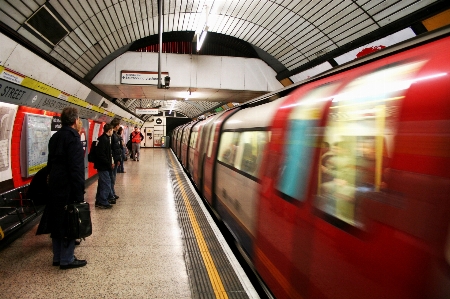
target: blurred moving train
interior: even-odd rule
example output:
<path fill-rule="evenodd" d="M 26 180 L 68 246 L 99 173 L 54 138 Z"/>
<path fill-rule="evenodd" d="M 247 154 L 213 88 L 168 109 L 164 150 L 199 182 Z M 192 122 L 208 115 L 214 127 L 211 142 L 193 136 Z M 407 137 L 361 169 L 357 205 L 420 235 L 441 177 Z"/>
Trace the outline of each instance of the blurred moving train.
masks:
<path fill-rule="evenodd" d="M 206 201 L 226 225 L 248 256 L 258 274 L 276 298 L 353 298 L 357 299 L 402 298 L 450 298 L 450 30 L 447 28 L 371 55 L 298 85 L 285 96 L 262 104 L 258 101 L 177 127 L 172 133 L 172 149 Z M 272 99 L 278 95 L 274 93 L 266 97 Z"/>

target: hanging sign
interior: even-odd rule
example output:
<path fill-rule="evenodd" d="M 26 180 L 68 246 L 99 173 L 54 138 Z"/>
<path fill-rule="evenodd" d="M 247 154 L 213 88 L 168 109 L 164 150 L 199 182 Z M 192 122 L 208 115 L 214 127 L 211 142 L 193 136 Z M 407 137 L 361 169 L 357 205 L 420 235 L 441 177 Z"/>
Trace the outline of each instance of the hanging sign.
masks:
<path fill-rule="evenodd" d="M 154 115 L 159 114 L 159 110 L 154 108 L 136 108 L 135 113 L 138 114 L 150 114 Z"/>
<path fill-rule="evenodd" d="M 121 73 L 121 84 L 125 84 L 148 85 L 159 85 L 157 84 L 158 78 L 158 72 L 142 71 L 134 71 L 122 70 Z M 169 75 L 169 73 L 167 72 L 161 72 L 161 83 L 163 86 L 164 82 L 164 77 Z"/>

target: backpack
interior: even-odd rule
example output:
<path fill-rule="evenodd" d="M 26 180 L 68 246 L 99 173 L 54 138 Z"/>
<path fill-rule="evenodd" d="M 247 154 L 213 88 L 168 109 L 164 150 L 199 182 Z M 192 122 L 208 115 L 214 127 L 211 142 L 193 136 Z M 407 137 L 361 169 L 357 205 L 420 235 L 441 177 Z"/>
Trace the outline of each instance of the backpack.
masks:
<path fill-rule="evenodd" d="M 96 149 L 98 142 L 98 140 L 94 141 L 91 144 L 90 150 L 88 154 L 88 162 L 95 163 L 96 157 Z"/>

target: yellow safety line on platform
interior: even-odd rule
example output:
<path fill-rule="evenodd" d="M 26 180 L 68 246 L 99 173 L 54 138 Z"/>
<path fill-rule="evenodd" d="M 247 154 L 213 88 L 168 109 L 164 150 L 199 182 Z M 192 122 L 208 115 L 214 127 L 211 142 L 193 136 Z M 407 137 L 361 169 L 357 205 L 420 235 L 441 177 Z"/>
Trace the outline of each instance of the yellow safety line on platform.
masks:
<path fill-rule="evenodd" d="M 181 182 L 179 175 L 175 171 L 175 173 L 183 198 L 196 238 L 197 243 L 200 249 L 201 254 L 210 279 L 211 284 L 213 288 L 216 298 L 228 299 L 228 297 L 218 272 L 208 248 L 200 228 L 193 210 L 188 199 L 188 197 Z M 169 154 L 173 167 L 175 164 L 173 160 L 173 155 L 169 153 Z"/>

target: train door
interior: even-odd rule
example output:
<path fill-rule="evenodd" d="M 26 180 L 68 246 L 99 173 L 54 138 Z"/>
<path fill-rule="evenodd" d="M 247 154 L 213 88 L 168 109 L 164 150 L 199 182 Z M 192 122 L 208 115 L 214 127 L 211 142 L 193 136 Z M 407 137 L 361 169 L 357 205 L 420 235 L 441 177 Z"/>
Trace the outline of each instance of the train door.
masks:
<path fill-rule="evenodd" d="M 238 109 L 234 109 L 226 111 L 218 117 L 214 122 L 210 123 L 211 125 L 209 129 L 210 130 L 205 158 L 205 161 L 203 165 L 203 180 L 202 191 L 204 197 L 208 202 L 212 206 L 214 206 L 214 198 L 213 194 L 214 186 L 214 181 L 215 165 L 217 157 L 217 153 L 220 135 L 222 124 L 226 119 L 234 113 L 238 111 Z"/>
<path fill-rule="evenodd" d="M 319 135 L 326 109 L 330 105 L 332 93 L 338 88 L 336 83 L 321 86 L 317 83 L 309 87 L 301 88 L 294 93 L 282 104 L 275 116 L 271 131 L 271 138 L 262 163 L 260 193 L 254 252 L 254 259 L 256 268 L 277 298 L 304 298 L 309 297 L 304 292 L 308 285 L 310 262 L 313 251 L 313 216 L 307 199 L 310 191 L 309 184 L 311 177 L 311 170 L 315 165 L 313 161 L 317 156 Z M 273 271 L 274 266 L 278 272 Z"/>

